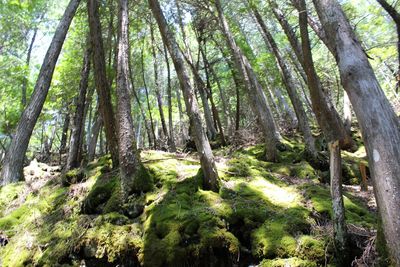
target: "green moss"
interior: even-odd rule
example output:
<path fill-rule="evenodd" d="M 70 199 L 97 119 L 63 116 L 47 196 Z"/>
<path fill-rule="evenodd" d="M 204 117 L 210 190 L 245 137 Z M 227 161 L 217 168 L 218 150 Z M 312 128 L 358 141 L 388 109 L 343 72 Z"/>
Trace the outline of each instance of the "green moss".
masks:
<path fill-rule="evenodd" d="M 104 175 L 97 179 L 90 192 L 84 202 L 82 208 L 83 213 L 89 214 L 100 213 L 103 209 L 107 202 L 110 198 L 119 188 L 119 182 L 117 177 L 109 175 Z M 107 207 L 107 212 L 113 211 L 112 208 L 115 208 L 115 201 L 118 196 L 114 196 L 113 200 Z"/>
<path fill-rule="evenodd" d="M 265 259 L 258 265 L 261 267 L 285 267 L 289 266 L 294 267 L 316 267 L 317 265 L 316 263 L 308 260 L 304 260 L 296 257 L 293 257 L 284 259 L 279 258 L 271 260 Z"/>
<path fill-rule="evenodd" d="M 76 168 L 69 171 L 64 174 L 61 179 L 64 186 L 69 186 L 67 185 L 74 184 L 80 182 L 84 178 L 84 174 L 82 170 L 80 168 Z"/>
<path fill-rule="evenodd" d="M 344 196 L 344 203 L 346 211 L 345 215 L 347 222 L 370 228 L 376 226 L 376 216 L 368 211 L 366 207 L 357 199 L 346 194 Z M 332 207 L 329 189 L 322 186 L 314 185 L 306 185 L 302 187 L 305 189 L 305 196 L 310 199 L 316 211 L 322 214 L 327 214 L 332 219 Z"/>
<path fill-rule="evenodd" d="M 17 182 L 19 183 L 14 183 L 6 185 L 0 188 L 0 217 L 2 217 L 4 213 L 4 212 L 10 203 L 14 200 L 18 198 L 19 194 L 21 194 L 25 188 L 25 184 L 22 182 Z"/>
<path fill-rule="evenodd" d="M 305 235 L 298 237 L 298 241 L 297 254 L 300 258 L 311 260 L 316 262 L 321 261 L 319 262 L 323 261 L 325 255 L 324 242 L 321 241 L 310 236 Z"/>

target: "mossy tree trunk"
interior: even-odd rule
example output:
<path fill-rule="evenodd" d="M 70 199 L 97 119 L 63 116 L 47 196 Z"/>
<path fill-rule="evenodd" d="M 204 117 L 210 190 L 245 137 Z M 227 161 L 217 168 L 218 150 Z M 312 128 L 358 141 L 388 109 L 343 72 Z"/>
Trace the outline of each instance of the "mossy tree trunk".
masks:
<path fill-rule="evenodd" d="M 80 0 L 71 0 L 68 5 L 60 22 L 56 30 L 41 67 L 35 87 L 29 102 L 22 114 L 17 126 L 16 132 L 12 140 L 4 161 L 3 167 L 0 176 L 0 184 L 5 185 L 17 181 L 23 177 L 23 167 L 25 155 L 31 135 L 42 109 L 48 93 L 56 64 L 70 25 L 80 2 Z"/>
<path fill-rule="evenodd" d="M 375 186 L 375 194 L 383 224 L 384 232 L 393 258 L 398 266 L 400 266 L 400 151 L 400 122 L 379 84 L 366 55 L 352 29 L 339 3 L 332 0 L 313 1 L 329 41 L 334 49 L 334 54 L 339 67 L 342 85 L 348 94 L 358 120 L 368 156 L 372 179 Z"/>
<path fill-rule="evenodd" d="M 149 0 L 149 4 L 153 14 L 156 19 L 164 42 L 168 49 L 173 60 L 184 97 L 190 121 L 193 128 L 190 133 L 195 141 L 197 150 L 200 156 L 201 165 L 203 173 L 203 187 L 209 190 L 218 191 L 219 187 L 218 178 L 218 174 L 213 154 L 207 137 L 202 124 L 197 102 L 194 93 L 194 91 L 191 85 L 189 76 L 185 68 L 182 54 L 179 49 L 172 31 L 169 29 L 158 0 Z"/>

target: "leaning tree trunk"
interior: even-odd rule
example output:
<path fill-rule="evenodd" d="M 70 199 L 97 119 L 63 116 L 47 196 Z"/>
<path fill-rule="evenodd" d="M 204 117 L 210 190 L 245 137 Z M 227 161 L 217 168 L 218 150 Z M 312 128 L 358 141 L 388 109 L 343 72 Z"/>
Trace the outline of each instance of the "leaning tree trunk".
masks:
<path fill-rule="evenodd" d="M 23 164 L 25 155 L 32 132 L 43 107 L 49 89 L 56 63 L 72 20 L 79 4 L 81 0 L 71 0 L 57 28 L 42 65 L 34 90 L 29 103 L 22 114 L 18 124 L 14 138 L 13 138 L 6 156 L 0 177 L 2 186 L 17 181 L 23 177 Z"/>
<path fill-rule="evenodd" d="M 118 28 L 117 78 L 118 123 L 119 130 L 118 133 L 121 186 L 122 197 L 125 202 L 132 191 L 139 192 L 147 190 L 146 186 L 149 184 L 147 181 L 143 183 L 143 179 L 149 179 L 149 175 L 144 175 L 145 173 L 144 167 L 141 162 L 135 139 L 134 126 L 131 114 L 131 107 L 129 91 L 129 67 L 128 63 L 129 51 L 129 41 L 128 32 L 129 28 L 128 15 L 128 0 L 119 0 Z"/>
<path fill-rule="evenodd" d="M 288 64 L 282 56 L 276 43 L 273 37 L 269 31 L 262 17 L 257 8 L 249 3 L 252 11 L 260 27 L 262 35 L 267 46 L 270 47 L 277 61 L 279 67 L 281 71 L 284 83 L 293 106 L 298 120 L 300 130 L 303 133 L 306 146 L 306 150 L 311 156 L 316 157 L 317 153 L 315 146 L 315 141 L 312 135 L 310 127 L 308 122 L 308 118 L 304 109 L 303 104 L 296 90 L 295 82 L 291 73 L 290 72 Z"/>
<path fill-rule="evenodd" d="M 343 134 L 334 126 L 337 124 L 330 124 L 322 123 L 317 117 L 321 115 L 316 114 L 318 122 L 328 142 L 330 151 L 330 163 L 331 187 L 334 224 L 335 246 L 337 253 L 336 257 L 337 261 L 340 265 L 344 265 L 347 260 L 347 233 L 344 218 L 345 211 L 344 206 L 337 203 L 343 202 L 341 177 L 341 164 L 340 166 L 341 157 L 340 150 L 336 144 L 344 138 Z M 310 90 L 316 92 L 320 86 L 320 83 L 314 66 L 308 32 L 307 13 L 306 4 L 304 0 L 297 0 L 295 3 L 299 13 L 299 21 L 302 43 L 302 51 L 304 64 Z M 315 95 L 312 99 L 313 108 L 318 107 L 321 102 L 316 103 Z"/>
<path fill-rule="evenodd" d="M 66 166 L 65 167 L 65 171 L 68 171 L 72 169 L 80 166 L 81 158 L 80 159 L 83 142 L 84 121 L 84 116 L 86 97 L 89 77 L 90 69 L 90 62 L 91 52 L 90 48 L 86 50 L 84 56 L 83 65 L 81 73 L 81 79 L 79 89 L 79 93 L 76 104 L 76 108 L 74 117 L 73 122 L 73 127 L 71 135 L 68 157 Z"/>
<path fill-rule="evenodd" d="M 277 130 L 271 110 L 267 104 L 266 97 L 260 84 L 257 79 L 255 74 L 247 59 L 237 45 L 230 30 L 222 9 L 220 1 L 216 0 L 215 2 L 221 26 L 229 47 L 234 58 L 236 66 L 242 76 L 251 104 L 252 108 L 260 123 L 263 131 L 265 142 L 265 159 L 268 161 L 277 161 L 277 151 L 276 146 L 279 141 L 277 134 Z"/>
<path fill-rule="evenodd" d="M 218 181 L 218 174 L 213 154 L 208 140 L 203 128 L 197 102 L 194 93 L 194 91 L 191 85 L 189 76 L 185 68 L 182 54 L 181 54 L 172 31 L 168 27 L 167 23 L 163 14 L 158 0 L 149 0 L 151 10 L 156 19 L 164 42 L 168 49 L 173 60 L 184 97 L 191 125 L 194 127 L 190 133 L 195 141 L 197 149 L 200 155 L 201 166 L 203 173 L 203 188 L 215 191 L 218 191 L 219 186 Z"/>
<path fill-rule="evenodd" d="M 342 84 L 350 99 L 359 122 L 369 161 L 369 166 L 375 186 L 375 193 L 383 225 L 385 236 L 393 258 L 398 266 L 400 266 L 400 161 L 400 125 L 399 120 L 380 86 L 366 55 L 352 29 L 338 2 L 331 0 L 313 0 L 314 4 L 330 43 L 335 49 L 335 56 L 339 67 Z"/>
<path fill-rule="evenodd" d="M 93 51 L 93 59 L 95 82 L 97 93 L 99 97 L 99 110 L 103 120 L 108 146 L 110 150 L 114 169 L 118 164 L 118 145 L 116 131 L 114 114 L 111 100 L 110 89 L 106 74 L 106 69 L 102 35 L 99 14 L 99 0 L 87 0 L 88 7 L 89 23 L 92 51 Z"/>

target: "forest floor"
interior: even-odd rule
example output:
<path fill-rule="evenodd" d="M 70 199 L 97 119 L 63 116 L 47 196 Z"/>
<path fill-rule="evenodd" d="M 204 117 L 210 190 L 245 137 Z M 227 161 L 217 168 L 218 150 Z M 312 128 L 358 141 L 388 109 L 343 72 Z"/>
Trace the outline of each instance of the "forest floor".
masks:
<path fill-rule="evenodd" d="M 331 215 L 332 214 L 329 187 L 319 182 L 328 174 L 317 170 L 301 158 L 304 146 L 292 139 L 285 142 L 286 150 L 280 152 L 280 163 L 272 163 L 259 160 L 264 147 L 258 145 L 246 147 L 236 150 L 229 147 L 215 151 L 222 186 L 218 193 L 202 190 L 200 168 L 195 154 L 174 154 L 158 151 L 142 151 L 142 159 L 154 180 L 154 188 L 149 192 L 131 196 L 127 204 L 120 205 L 118 172 L 110 169 L 111 160 L 106 156 L 88 164 L 86 168 L 61 175 L 58 167 L 52 167 L 33 161 L 25 170 L 26 181 L 6 186 L 0 189 L 0 233 L 3 244 L 0 249 L 0 265 L 9 266 L 205 266 L 334 266 Z M 344 201 L 346 209 L 346 218 L 352 242 L 351 249 L 352 258 L 368 262 L 376 255 L 373 249 L 376 233 L 376 208 L 371 187 L 369 192 L 361 192 L 357 184 L 359 180 L 358 162 L 365 162 L 365 152 L 362 147 L 354 153 L 343 152 L 346 185 Z"/>

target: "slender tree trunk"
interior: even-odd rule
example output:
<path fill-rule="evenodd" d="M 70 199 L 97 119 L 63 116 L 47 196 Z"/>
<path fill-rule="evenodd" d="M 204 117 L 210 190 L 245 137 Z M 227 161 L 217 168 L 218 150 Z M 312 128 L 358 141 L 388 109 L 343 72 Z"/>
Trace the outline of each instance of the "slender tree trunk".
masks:
<path fill-rule="evenodd" d="M 265 140 L 265 157 L 267 161 L 277 161 L 277 151 L 276 146 L 279 141 L 279 134 L 270 109 L 266 101 L 266 97 L 260 84 L 257 79 L 255 74 L 247 59 L 237 45 L 230 30 L 222 9 L 220 1 L 216 0 L 215 2 L 221 26 L 229 47 L 234 58 L 236 66 L 244 81 L 254 113 L 256 114 L 262 128 Z"/>
<path fill-rule="evenodd" d="M 90 63 L 91 51 L 89 47 L 84 54 L 83 66 L 81 72 L 81 79 L 79 89 L 79 93 L 76 104 L 76 108 L 74 117 L 73 122 L 73 127 L 71 135 L 68 157 L 66 166 L 65 167 L 65 171 L 68 171 L 74 168 L 78 168 L 80 166 L 81 158 L 81 153 L 83 141 L 84 121 L 85 110 L 87 90 L 89 78 L 90 68 Z"/>
<path fill-rule="evenodd" d="M 268 29 L 261 15 L 255 6 L 251 4 L 251 9 L 261 29 L 261 32 L 267 47 L 270 47 L 276 59 L 282 74 L 284 83 L 293 106 L 298 120 L 300 130 L 303 133 L 306 146 L 306 151 L 315 157 L 317 153 L 315 146 L 315 141 L 312 135 L 307 116 L 300 98 L 296 90 L 295 82 L 289 69 L 288 65 L 282 56 L 276 43 L 274 39 Z"/>
<path fill-rule="evenodd" d="M 329 41 L 335 49 L 335 57 L 339 67 L 342 84 L 347 93 L 352 104 L 360 126 L 368 157 L 371 174 L 375 187 L 375 194 L 383 224 L 385 236 L 395 263 L 400 267 L 400 178 L 400 122 L 387 99 L 376 78 L 368 59 L 350 25 L 338 2 L 331 0 L 313 1 Z"/>
<path fill-rule="evenodd" d="M 2 186 L 17 181 L 23 177 L 23 173 L 22 173 L 25 154 L 27 149 L 32 132 L 43 107 L 50 85 L 57 60 L 59 55 L 71 22 L 74 16 L 80 0 L 71 0 L 56 30 L 49 48 L 43 62 L 34 90 L 29 103 L 22 114 L 17 127 L 15 135 L 12 141 L 6 156 L 4 162 L 0 177 Z"/>
<path fill-rule="evenodd" d="M 146 95 L 147 104 L 149 115 L 151 128 L 153 144 L 152 145 L 154 149 L 157 149 L 158 147 L 158 142 L 155 131 L 153 118 L 151 108 L 149 97 L 148 87 L 147 87 L 145 74 L 144 55 L 144 42 L 143 45 L 141 52 L 141 59 L 142 75 L 143 83 Z"/>
<path fill-rule="evenodd" d="M 97 93 L 99 97 L 99 110 L 104 122 L 104 125 L 108 146 L 110 150 L 114 169 L 119 166 L 118 157 L 118 146 L 114 114 L 111 100 L 110 89 L 106 74 L 106 69 L 102 35 L 99 14 L 99 0 L 87 0 L 88 5 L 89 23 L 92 50 L 93 52 L 93 59 L 95 81 Z"/>
<path fill-rule="evenodd" d="M 189 76 L 185 68 L 183 59 L 173 34 L 168 27 L 159 3 L 157 0 L 149 0 L 151 10 L 156 19 L 164 42 L 168 49 L 173 60 L 184 97 L 191 125 L 193 126 L 191 133 L 196 144 L 197 150 L 200 156 L 201 165 L 203 173 L 203 188 L 217 192 L 219 188 L 218 179 L 218 174 L 213 154 L 206 135 L 203 129 L 199 112 L 193 89 L 191 86 Z"/>
<path fill-rule="evenodd" d="M 161 87 L 159 81 L 158 61 L 157 57 L 155 37 L 154 36 L 153 25 L 151 25 L 150 28 L 151 32 L 152 50 L 153 59 L 154 73 L 155 89 L 158 107 L 162 126 L 163 133 L 166 138 L 169 139 L 168 134 L 163 108 L 163 104 L 161 92 Z"/>
<path fill-rule="evenodd" d="M 70 111 L 68 107 L 67 106 L 67 111 L 65 115 L 64 123 L 63 124 L 62 135 L 60 143 L 60 152 L 59 150 L 60 155 L 65 153 L 68 134 L 69 127 L 70 123 Z"/>
<path fill-rule="evenodd" d="M 138 182 L 139 179 L 147 179 L 149 176 L 144 175 L 144 168 L 140 160 L 140 157 L 135 140 L 134 126 L 131 114 L 131 105 L 129 91 L 129 66 L 128 62 L 129 54 L 129 41 L 128 30 L 129 32 L 128 0 L 119 0 L 118 27 L 118 39 L 117 72 L 117 84 L 118 116 L 118 125 L 119 129 L 118 133 L 121 189 L 123 199 L 125 202 L 132 191 L 139 192 L 148 189 L 144 187 L 142 182 Z"/>
<path fill-rule="evenodd" d="M 165 60 L 167 68 L 167 85 L 168 105 L 168 115 L 169 133 L 168 138 L 169 136 L 168 142 L 169 148 L 171 152 L 176 152 L 176 147 L 174 138 L 173 121 L 172 112 L 173 114 L 172 101 L 172 93 L 171 74 L 170 65 L 168 57 L 167 47 L 164 44 L 164 52 Z"/>
<path fill-rule="evenodd" d="M 347 230 L 345 222 L 345 211 L 343 199 L 342 186 L 342 179 L 341 154 L 339 142 L 337 139 L 336 141 L 329 143 L 330 157 L 330 188 L 332 200 L 332 204 L 333 212 L 332 217 L 334 228 L 334 236 L 335 248 L 338 253 L 336 257 L 339 266 L 347 266 L 348 262 L 348 257 Z"/>
<path fill-rule="evenodd" d="M 97 115 L 94 123 L 91 130 L 91 136 L 90 141 L 88 147 L 88 160 L 89 162 L 94 160 L 95 156 L 97 143 L 99 135 L 100 134 L 103 123 L 103 121 L 101 116 L 98 111 L 97 114 Z"/>
<path fill-rule="evenodd" d="M 136 93 L 136 89 L 133 76 L 133 68 L 131 62 L 131 57 L 130 55 L 128 59 L 129 71 L 130 85 L 131 93 L 135 99 L 137 103 L 142 117 L 145 125 L 146 132 L 148 136 L 149 147 L 150 146 L 151 147 L 153 142 L 152 139 L 152 133 L 147 119 L 146 114 L 142 105 L 140 101 L 140 99 L 137 92 Z M 131 51 L 130 47 L 130 43 L 128 43 L 129 47 L 129 51 Z"/>
<path fill-rule="evenodd" d="M 33 47 L 34 43 L 36 39 L 38 29 L 37 26 L 34 30 L 32 38 L 28 49 L 26 63 L 27 73 L 23 80 L 22 88 L 22 92 L 21 101 L 22 107 L 25 107 L 27 102 L 27 93 L 28 77 L 30 72 L 29 70 L 30 66 L 31 54 Z"/>

